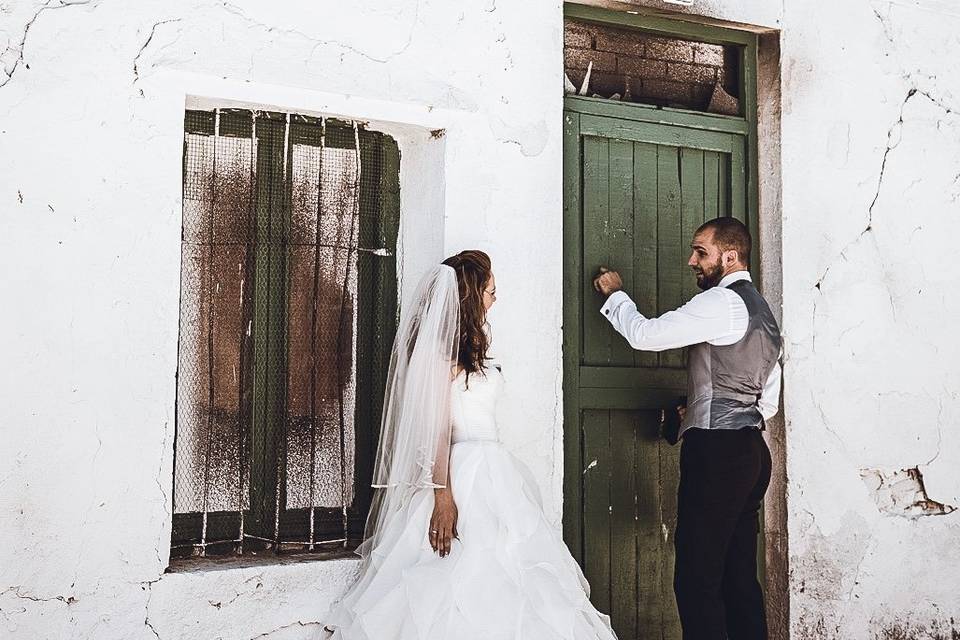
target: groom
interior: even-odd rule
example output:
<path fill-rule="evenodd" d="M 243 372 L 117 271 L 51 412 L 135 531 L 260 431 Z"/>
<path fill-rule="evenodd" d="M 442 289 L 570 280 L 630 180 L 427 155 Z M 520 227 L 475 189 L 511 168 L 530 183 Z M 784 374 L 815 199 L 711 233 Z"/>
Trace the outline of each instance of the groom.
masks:
<path fill-rule="evenodd" d="M 754 287 L 748 270 L 751 241 L 747 228 L 738 219 L 723 217 L 706 222 L 695 232 L 689 264 L 702 291 L 680 308 L 655 318 L 642 315 L 622 288 L 619 273 L 602 268 L 594 281 L 595 288 L 609 298 L 600 311 L 635 350 L 659 351 L 689 346 L 687 407 L 680 407 L 682 440 L 677 528 L 674 541 L 676 557 L 674 587 L 684 640 L 758 640 L 768 638 L 763 596 L 757 577 L 757 539 L 760 507 L 770 479 L 771 459 L 761 432 L 765 420 L 777 413 L 780 387 L 780 331 L 767 303 Z"/>

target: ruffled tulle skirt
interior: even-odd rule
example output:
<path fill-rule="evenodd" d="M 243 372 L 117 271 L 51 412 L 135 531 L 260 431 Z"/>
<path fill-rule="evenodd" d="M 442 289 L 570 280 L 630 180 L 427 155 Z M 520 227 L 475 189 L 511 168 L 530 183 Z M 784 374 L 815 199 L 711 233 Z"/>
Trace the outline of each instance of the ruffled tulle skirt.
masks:
<path fill-rule="evenodd" d="M 588 585 L 558 532 L 546 521 L 534 482 L 525 466 L 505 450 L 499 442 L 471 441 L 454 444 L 451 451 L 451 484 L 458 511 L 458 540 L 454 540 L 451 554 L 441 559 L 430 547 L 427 534 L 434 502 L 432 490 L 420 490 L 384 529 L 383 534 L 363 573 L 324 622 L 335 640 L 587 640 L 615 638 L 607 616 L 598 612 L 588 600 Z"/>

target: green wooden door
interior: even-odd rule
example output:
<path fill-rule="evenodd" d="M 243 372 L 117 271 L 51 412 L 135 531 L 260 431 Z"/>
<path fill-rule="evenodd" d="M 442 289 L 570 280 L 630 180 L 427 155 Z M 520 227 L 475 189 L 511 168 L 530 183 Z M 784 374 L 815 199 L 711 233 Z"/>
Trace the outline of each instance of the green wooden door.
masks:
<path fill-rule="evenodd" d="M 565 114 L 564 167 L 565 249 L 564 352 L 565 366 L 565 465 L 564 536 L 590 582 L 594 605 L 611 616 L 619 638 L 680 638 L 680 630 L 672 587 L 679 447 L 671 447 L 660 436 L 664 408 L 672 408 L 685 392 L 685 351 L 654 353 L 635 352 L 598 311 L 604 300 L 592 288 L 592 278 L 602 264 L 618 271 L 642 314 L 659 314 L 679 306 L 698 292 L 687 262 L 693 231 L 707 219 L 730 214 L 745 221 L 748 208 L 745 158 L 747 137 L 733 132 L 598 115 L 597 103 L 568 98 Z"/>

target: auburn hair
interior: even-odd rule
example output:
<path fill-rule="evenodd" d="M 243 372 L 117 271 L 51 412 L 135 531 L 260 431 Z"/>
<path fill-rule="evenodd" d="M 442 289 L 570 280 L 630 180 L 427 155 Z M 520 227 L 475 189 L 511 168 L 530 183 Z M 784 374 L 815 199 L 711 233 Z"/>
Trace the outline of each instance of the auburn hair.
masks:
<path fill-rule="evenodd" d="M 489 335 L 487 331 L 486 312 L 483 301 L 485 288 L 492 275 L 491 260 L 487 254 L 478 250 L 467 250 L 445 259 L 442 263 L 453 268 L 456 273 L 459 296 L 459 342 L 457 359 L 458 365 L 466 371 L 468 380 L 470 374 L 484 369 L 489 345 Z"/>

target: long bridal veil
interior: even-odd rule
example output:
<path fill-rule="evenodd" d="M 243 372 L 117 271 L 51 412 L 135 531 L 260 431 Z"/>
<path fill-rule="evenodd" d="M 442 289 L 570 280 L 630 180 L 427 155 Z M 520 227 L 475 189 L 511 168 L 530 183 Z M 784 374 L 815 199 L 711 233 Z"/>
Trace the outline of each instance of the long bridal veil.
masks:
<path fill-rule="evenodd" d="M 476 378 L 469 391 L 453 381 L 458 348 L 459 298 L 455 271 L 447 266 L 436 266 L 419 284 L 412 302 L 404 307 L 390 365 L 380 441 L 373 482 L 376 489 L 364 542 L 358 551 L 363 558 L 357 580 L 328 615 L 324 624 L 335 640 L 398 640 L 520 638 L 527 640 L 616 640 L 607 617 L 597 612 L 588 599 L 588 585 L 560 535 L 543 514 L 536 485 L 527 468 L 489 435 L 504 380 L 496 373 Z M 427 532 L 434 503 L 433 487 L 448 485 L 453 478 L 460 521 L 469 537 L 467 543 L 454 545 L 450 559 L 441 559 L 428 545 Z M 451 446 L 451 405 L 463 400 L 455 415 L 463 417 L 464 443 Z"/>
<path fill-rule="evenodd" d="M 379 445 L 373 476 L 374 497 L 367 520 L 364 543 L 356 551 L 368 561 L 377 544 L 385 523 L 408 503 L 413 493 L 421 489 L 442 487 L 447 485 L 451 435 L 450 414 L 451 381 L 456 363 L 459 338 L 459 297 L 455 272 L 450 266 L 438 265 L 425 275 L 418 285 L 412 303 L 401 311 L 401 319 L 392 352 L 387 379 Z"/>

